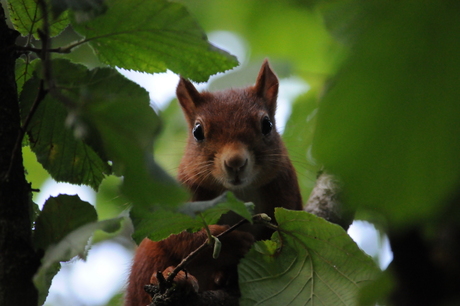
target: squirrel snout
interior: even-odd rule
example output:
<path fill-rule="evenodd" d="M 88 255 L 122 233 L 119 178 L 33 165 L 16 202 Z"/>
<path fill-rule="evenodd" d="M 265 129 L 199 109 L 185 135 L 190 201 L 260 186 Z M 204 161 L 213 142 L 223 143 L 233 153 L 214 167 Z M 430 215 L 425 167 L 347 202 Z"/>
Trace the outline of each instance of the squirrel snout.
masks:
<path fill-rule="evenodd" d="M 246 167 L 248 163 L 248 158 L 243 156 L 232 156 L 231 158 L 224 160 L 224 165 L 228 173 L 233 173 L 237 174 L 243 171 Z"/>
<path fill-rule="evenodd" d="M 228 147 L 224 149 L 220 157 L 221 171 L 221 176 L 222 174 L 227 188 L 232 188 L 237 186 L 241 187 L 245 185 L 250 181 L 251 173 L 251 160 L 250 155 L 246 148 L 238 147 Z"/>

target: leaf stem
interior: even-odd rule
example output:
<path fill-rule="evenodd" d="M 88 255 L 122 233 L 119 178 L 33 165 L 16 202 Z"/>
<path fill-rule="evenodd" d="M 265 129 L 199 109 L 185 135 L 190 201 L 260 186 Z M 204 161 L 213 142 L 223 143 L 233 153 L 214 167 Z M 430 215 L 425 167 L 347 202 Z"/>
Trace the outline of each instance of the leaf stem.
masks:
<path fill-rule="evenodd" d="M 213 239 L 212 236 L 211 231 L 210 233 L 209 227 L 204 218 L 202 214 L 200 212 L 199 214 L 200 218 L 201 218 L 204 225 L 204 229 L 206 230 L 207 236 L 207 242 L 208 244 L 212 244 Z"/>

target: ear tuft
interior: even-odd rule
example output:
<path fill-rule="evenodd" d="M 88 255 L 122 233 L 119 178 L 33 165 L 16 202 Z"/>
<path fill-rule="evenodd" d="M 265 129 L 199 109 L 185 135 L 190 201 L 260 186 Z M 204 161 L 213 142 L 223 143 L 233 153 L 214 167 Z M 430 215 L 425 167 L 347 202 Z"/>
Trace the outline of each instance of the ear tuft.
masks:
<path fill-rule="evenodd" d="M 194 120 L 196 107 L 201 103 L 201 96 L 192 83 L 186 79 L 180 76 L 180 80 L 176 90 L 176 95 L 183 110 L 188 120 Z"/>
<path fill-rule="evenodd" d="M 256 81 L 254 88 L 258 96 L 264 99 L 269 109 L 271 116 L 274 116 L 276 109 L 276 103 L 278 92 L 279 83 L 278 79 L 276 75 L 271 68 L 267 59 L 265 59 L 263 63 Z"/>

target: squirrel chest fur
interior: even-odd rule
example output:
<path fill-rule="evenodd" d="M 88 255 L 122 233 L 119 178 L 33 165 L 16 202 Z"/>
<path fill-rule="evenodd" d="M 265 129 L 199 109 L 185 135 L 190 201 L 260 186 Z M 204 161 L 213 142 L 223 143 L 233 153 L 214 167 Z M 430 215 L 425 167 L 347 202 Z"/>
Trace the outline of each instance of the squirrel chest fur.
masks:
<path fill-rule="evenodd" d="M 242 89 L 233 89 L 217 92 L 198 92 L 191 82 L 181 77 L 176 93 L 189 127 L 189 133 L 185 152 L 179 167 L 178 179 L 191 193 L 192 201 L 211 200 L 228 190 L 233 192 L 240 200 L 253 202 L 255 206 L 255 213 L 265 213 L 274 219 L 274 207 L 281 207 L 296 210 L 302 210 L 302 203 L 296 175 L 280 136 L 276 130 L 275 119 L 276 103 L 278 91 L 278 80 L 266 60 L 262 66 L 255 85 Z M 143 286 L 151 281 L 155 282 L 155 273 L 176 265 L 193 250 L 207 239 L 203 231 L 193 234 L 185 232 L 170 237 L 160 242 L 144 239 L 136 252 L 127 290 L 126 305 L 137 306 L 150 303 L 149 297 L 143 290 Z M 268 239 L 271 232 L 260 226 L 249 226 L 242 231 L 234 231 L 222 240 L 223 249 L 219 258 L 215 260 L 211 258 L 211 254 L 204 254 L 188 268 L 188 273 L 196 278 L 197 291 L 222 289 L 231 282 L 237 283 L 236 264 L 249 248 L 253 240 L 252 235 L 257 239 Z M 227 214 L 221 220 L 221 224 L 232 224 L 237 221 L 235 215 Z M 212 234 L 217 234 L 225 230 L 224 226 L 215 225 L 210 227 Z"/>

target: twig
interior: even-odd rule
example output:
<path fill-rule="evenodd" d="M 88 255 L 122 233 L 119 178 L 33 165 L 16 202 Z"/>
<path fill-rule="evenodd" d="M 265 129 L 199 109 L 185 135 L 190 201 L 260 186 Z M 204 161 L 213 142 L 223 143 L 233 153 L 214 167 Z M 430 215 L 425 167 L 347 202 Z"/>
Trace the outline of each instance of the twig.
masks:
<path fill-rule="evenodd" d="M 168 284 L 172 284 L 173 281 L 176 275 L 182 270 L 184 270 L 185 266 L 188 264 L 198 255 L 204 250 L 212 245 L 213 244 L 209 242 L 209 237 L 202 245 L 188 255 L 187 257 L 182 260 L 180 264 L 176 266 L 172 273 L 170 274 L 166 280 Z M 242 219 L 237 223 L 232 226 L 220 234 L 215 237 L 219 238 L 231 232 L 240 226 L 249 221 L 245 219 Z"/>
<path fill-rule="evenodd" d="M 56 53 L 67 54 L 71 52 L 73 48 L 74 48 L 89 41 L 88 39 L 82 39 L 82 40 L 74 42 L 68 45 L 63 47 L 51 48 L 46 50 L 46 52 L 51 53 Z M 34 52 L 38 54 L 42 54 L 40 53 L 45 49 L 43 48 L 37 48 L 29 46 L 16 46 L 16 49 L 20 51 L 27 51 Z"/>
<path fill-rule="evenodd" d="M 23 138 L 27 130 L 33 116 L 38 108 L 40 103 L 45 97 L 48 92 L 44 87 L 44 80 L 41 79 L 38 92 L 35 100 L 32 105 L 30 110 L 24 122 L 19 131 L 12 153 L 9 166 L 7 171 L 4 177 L 3 176 L 3 181 L 5 181 L 9 178 L 12 168 L 14 162 L 19 149 L 21 147 Z"/>
<path fill-rule="evenodd" d="M 16 50 L 21 51 L 23 51 L 20 53 L 33 52 L 39 54 L 42 52 L 42 48 L 38 48 L 27 46 L 15 46 Z M 69 53 L 72 51 L 63 47 L 57 47 L 59 48 L 54 48 L 46 50 L 47 52 L 58 53 Z"/>

